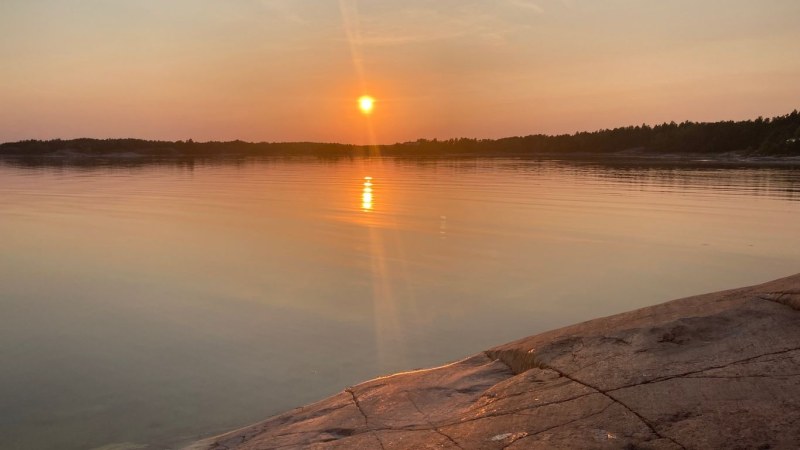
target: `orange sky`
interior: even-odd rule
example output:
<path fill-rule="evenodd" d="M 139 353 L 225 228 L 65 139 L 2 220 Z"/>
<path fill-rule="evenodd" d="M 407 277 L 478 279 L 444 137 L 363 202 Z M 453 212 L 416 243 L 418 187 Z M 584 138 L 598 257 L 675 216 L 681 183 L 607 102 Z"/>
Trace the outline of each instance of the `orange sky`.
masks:
<path fill-rule="evenodd" d="M 370 126 L 377 142 L 387 143 L 425 138 L 486 137 L 565 132 L 661 121 L 741 119 L 787 113 L 800 106 L 800 3 L 795 0 L 648 1 L 644 0 L 455 0 L 417 1 L 361 0 L 6 0 L 0 6 L 0 142 L 34 138 L 113 137 L 210 140 L 371 142 Z M 366 92 L 377 99 L 374 112 L 367 119 L 358 111 L 356 99 Z"/>

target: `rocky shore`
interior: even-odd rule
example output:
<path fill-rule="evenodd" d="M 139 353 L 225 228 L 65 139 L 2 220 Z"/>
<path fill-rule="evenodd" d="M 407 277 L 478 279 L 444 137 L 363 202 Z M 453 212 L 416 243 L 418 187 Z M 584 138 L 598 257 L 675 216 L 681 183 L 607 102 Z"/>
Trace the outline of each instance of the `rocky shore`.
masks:
<path fill-rule="evenodd" d="M 575 449 L 586 448 L 637 449 L 794 449 L 800 447 L 800 274 L 760 285 L 685 298 L 528 337 L 442 367 L 397 374 L 361 383 L 323 401 L 296 409 L 254 425 L 193 444 L 191 450 L 244 450 L 288 448 L 340 449 Z"/>

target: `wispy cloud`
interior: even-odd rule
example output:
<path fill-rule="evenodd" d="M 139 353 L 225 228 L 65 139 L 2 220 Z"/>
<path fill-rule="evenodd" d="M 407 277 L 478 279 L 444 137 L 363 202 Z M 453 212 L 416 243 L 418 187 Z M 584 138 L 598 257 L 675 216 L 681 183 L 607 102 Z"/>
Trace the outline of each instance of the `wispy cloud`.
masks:
<path fill-rule="evenodd" d="M 559 0 L 565 8 L 573 10 L 576 9 L 575 0 Z"/>
<path fill-rule="evenodd" d="M 410 8 L 406 7 L 393 10 L 391 14 L 370 14 L 361 10 L 360 16 L 354 0 L 340 0 L 348 39 L 364 47 L 379 47 L 442 41 L 468 37 L 497 42 L 502 41 L 504 36 L 515 31 L 520 26 L 509 23 L 489 8 L 466 4 L 455 8 L 429 7 Z M 526 4 L 522 7 L 532 11 L 541 12 L 537 5 L 521 0 L 507 0 Z"/>
<path fill-rule="evenodd" d="M 307 24 L 307 20 L 298 13 L 292 0 L 260 0 L 262 6 L 274 14 L 279 15 L 281 19 L 289 21 L 296 24 Z"/>
<path fill-rule="evenodd" d="M 528 0 L 506 0 L 508 4 L 515 7 L 524 9 L 541 14 L 544 13 L 544 9 L 538 4 Z"/>
<path fill-rule="evenodd" d="M 339 0 L 339 7 L 341 15 L 343 27 L 348 42 L 355 71 L 363 90 L 366 84 L 366 76 L 364 66 L 363 49 L 363 38 L 361 32 L 361 26 L 357 0 Z"/>

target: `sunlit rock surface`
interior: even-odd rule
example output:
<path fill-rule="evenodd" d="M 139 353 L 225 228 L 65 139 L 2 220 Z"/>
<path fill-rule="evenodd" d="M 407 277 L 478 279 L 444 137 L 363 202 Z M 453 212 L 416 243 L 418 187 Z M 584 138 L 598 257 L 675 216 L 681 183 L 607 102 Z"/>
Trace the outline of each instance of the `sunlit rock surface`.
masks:
<path fill-rule="evenodd" d="M 196 443 L 189 448 L 207 450 L 297 448 L 334 449 L 549 449 L 604 448 L 648 449 L 711 448 L 738 449 L 795 449 L 800 444 L 800 274 L 761 285 L 685 298 L 536 335 L 495 348 L 456 363 L 433 369 L 403 373 L 362 383 L 332 397 L 242 429 Z"/>

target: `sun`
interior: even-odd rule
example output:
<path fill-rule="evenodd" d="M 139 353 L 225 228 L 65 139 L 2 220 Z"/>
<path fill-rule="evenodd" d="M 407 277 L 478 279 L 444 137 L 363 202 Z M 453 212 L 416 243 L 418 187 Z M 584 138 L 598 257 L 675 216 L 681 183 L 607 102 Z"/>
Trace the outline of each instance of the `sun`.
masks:
<path fill-rule="evenodd" d="M 358 99 L 358 104 L 359 108 L 363 114 L 370 114 L 374 107 L 375 100 L 372 96 L 364 95 Z"/>

